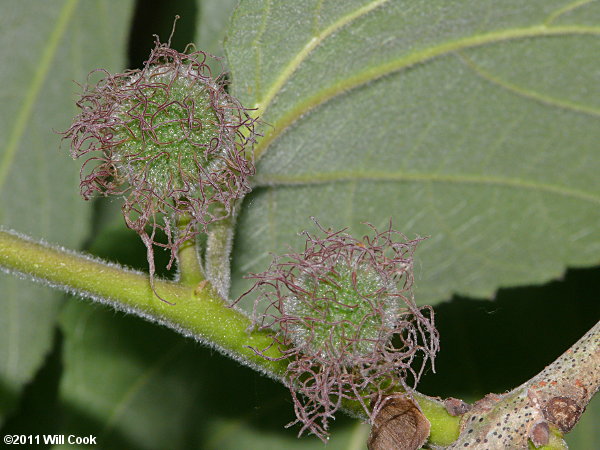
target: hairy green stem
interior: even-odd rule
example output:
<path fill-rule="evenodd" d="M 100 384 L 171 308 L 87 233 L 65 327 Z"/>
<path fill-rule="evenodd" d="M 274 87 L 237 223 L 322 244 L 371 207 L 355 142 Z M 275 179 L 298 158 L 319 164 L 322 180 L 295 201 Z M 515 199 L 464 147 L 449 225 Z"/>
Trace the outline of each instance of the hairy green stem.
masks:
<path fill-rule="evenodd" d="M 280 378 L 288 365 L 282 361 L 269 361 L 257 355 L 249 346 L 260 349 L 268 347 L 272 342 L 267 332 L 248 331 L 252 321 L 239 311 L 228 307 L 209 282 L 205 281 L 194 287 L 157 279 L 154 283 L 157 294 L 172 304 L 159 300 L 150 287 L 148 275 L 132 271 L 85 256 L 35 242 L 11 232 L 0 230 L 0 265 L 8 271 L 23 274 L 35 280 L 115 307 L 165 325 L 218 349 L 237 360 L 273 377 Z M 274 345 L 266 352 L 270 357 L 277 358 L 283 356 Z"/>
<path fill-rule="evenodd" d="M 237 216 L 237 209 L 233 209 L 228 217 L 210 224 L 208 228 L 204 267 L 207 277 L 223 298 L 228 298 L 230 285 L 230 257 L 233 244 L 234 228 Z"/>
<path fill-rule="evenodd" d="M 429 421 L 431 425 L 429 438 L 429 442 L 434 445 L 441 446 L 449 445 L 459 437 L 461 416 L 451 416 L 441 400 L 440 400 L 415 392 L 413 395 L 414 400 L 418 403 L 422 412 Z"/>
<path fill-rule="evenodd" d="M 179 247 L 177 257 L 178 263 L 179 283 L 188 286 L 196 286 L 205 279 L 204 271 L 200 262 L 197 245 L 196 246 L 197 240 L 195 237 L 186 241 Z M 177 226 L 178 230 L 183 232 L 189 226 L 190 220 L 189 215 L 177 218 Z"/>

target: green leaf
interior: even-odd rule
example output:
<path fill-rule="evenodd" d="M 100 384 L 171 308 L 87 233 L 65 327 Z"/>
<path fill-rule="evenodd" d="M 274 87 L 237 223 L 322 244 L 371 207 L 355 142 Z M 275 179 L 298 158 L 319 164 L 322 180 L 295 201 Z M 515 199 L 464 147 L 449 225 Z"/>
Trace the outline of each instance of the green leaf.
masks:
<path fill-rule="evenodd" d="M 369 434 L 370 428 L 367 424 L 363 424 L 358 421 L 352 422 L 341 415 L 342 426 L 334 424 L 331 437 L 326 446 L 315 437 L 304 437 L 297 439 L 294 428 L 286 431 L 273 428 L 265 430 L 255 425 L 251 428 L 245 422 L 216 420 L 211 420 L 211 431 L 213 438 L 209 440 L 204 448 L 212 450 L 237 450 L 242 448 L 252 450 L 278 450 L 282 449 L 289 450 L 362 450 L 366 448 L 366 442 Z M 289 409 L 292 405 L 287 405 Z"/>
<path fill-rule="evenodd" d="M 193 371 L 180 362 L 185 349 L 193 349 L 193 345 L 171 332 L 134 318 L 117 315 L 104 308 L 72 301 L 65 306 L 62 323 L 65 338 L 64 357 L 64 373 L 61 383 L 60 394 L 65 412 L 64 431 L 81 435 L 91 434 L 98 437 L 98 444 L 104 448 L 182 448 L 184 436 L 173 431 L 179 426 L 183 426 L 189 411 L 194 405 L 198 384 Z"/>
<path fill-rule="evenodd" d="M 585 412 L 581 417 L 579 422 L 571 432 L 564 437 L 571 449 L 587 449 L 596 448 L 600 440 L 600 429 L 597 424 L 600 423 L 600 397 L 596 395 L 587 407 Z"/>
<path fill-rule="evenodd" d="M 259 158 L 255 192 L 249 197 L 240 218 L 234 258 L 233 293 L 238 295 L 249 286 L 243 275 L 264 270 L 270 260 L 269 252 L 282 253 L 291 245 L 298 249 L 303 242 L 293 234 L 304 229 L 316 231 L 308 216 L 315 216 L 324 227 L 349 227 L 359 235 L 366 230 L 361 221 L 385 228 L 391 216 L 395 227 L 410 236 L 432 236 L 417 249 L 417 302 L 436 303 L 455 293 L 488 298 L 498 287 L 537 283 L 562 275 L 566 267 L 591 265 L 599 262 L 600 236 L 596 231 L 600 218 L 600 160 L 597 156 L 600 139 L 600 90 L 597 75 L 600 68 L 600 2 L 588 1 L 569 2 L 553 0 L 515 1 L 323 1 L 300 2 L 242 1 L 232 20 L 226 48 L 233 79 L 234 94 L 265 121 L 255 155 Z"/>
<path fill-rule="evenodd" d="M 240 0 L 197 0 L 198 10 L 196 29 L 195 43 L 198 49 L 208 53 L 217 57 L 217 59 L 209 58 L 206 61 L 210 68 L 214 78 L 227 70 L 225 66 L 224 58 L 223 41 L 225 37 L 228 23 L 233 12 Z"/>
<path fill-rule="evenodd" d="M 73 93 L 79 90 L 73 80 L 85 83 L 87 72 L 98 67 L 114 69 L 122 65 L 125 39 L 132 1 L 114 3 L 107 0 L 80 2 L 74 0 L 38 2 L 4 1 L 0 7 L 0 47 L 4 54 L 0 82 L 0 135 L 4 137 L 0 152 L 0 224 L 38 238 L 70 247 L 79 247 L 89 231 L 89 207 L 78 195 L 79 166 L 69 159 L 67 144 L 59 151 L 60 137 L 55 131 L 65 130 L 75 113 Z M 56 316 L 62 302 L 62 296 L 49 288 L 41 287 L 2 273 L 0 280 L 2 299 L 0 306 L 0 421 L 14 406 L 22 386 L 31 378 L 51 345 Z"/>
<path fill-rule="evenodd" d="M 223 40 L 225 36 L 227 25 L 231 15 L 239 1 L 237 0 L 197 0 L 198 6 L 197 31 L 195 41 L 199 49 L 219 57 L 223 56 Z"/>

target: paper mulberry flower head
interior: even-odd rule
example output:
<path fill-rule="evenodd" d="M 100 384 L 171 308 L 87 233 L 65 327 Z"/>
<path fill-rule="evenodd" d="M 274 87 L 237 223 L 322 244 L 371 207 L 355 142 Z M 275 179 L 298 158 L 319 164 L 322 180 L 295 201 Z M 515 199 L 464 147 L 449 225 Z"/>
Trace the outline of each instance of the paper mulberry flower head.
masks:
<path fill-rule="evenodd" d="M 345 232 L 321 229 L 322 238 L 305 232 L 306 243 L 304 252 L 287 254 L 276 258 L 265 273 L 251 275 L 257 282 L 249 292 L 258 291 L 254 311 L 266 302 L 265 312 L 255 315 L 257 327 L 274 330 L 274 345 L 278 345 L 289 362 L 286 377 L 293 399 L 298 423 L 302 423 L 300 434 L 307 430 L 323 439 L 327 436 L 328 421 L 346 400 L 358 401 L 370 418 L 375 417 L 385 397 L 399 387 L 408 393 L 415 387 L 428 361 L 432 362 L 439 348 L 439 336 L 434 324 L 433 310 L 429 306 L 417 307 L 412 296 L 412 255 L 420 239 L 409 240 L 390 227 L 381 233 L 371 226 L 373 234 L 357 240 Z M 266 349 L 256 349 L 257 353 L 264 355 Z"/>
<path fill-rule="evenodd" d="M 192 238 L 209 224 L 231 214 L 234 203 L 251 190 L 248 179 L 255 171 L 249 147 L 255 141 L 253 123 L 237 100 L 226 92 L 222 77 L 213 78 L 206 61 L 209 56 L 200 51 L 179 52 L 158 41 L 142 70 L 132 70 L 113 75 L 101 70 L 104 76 L 97 84 L 86 86 L 77 106 L 82 110 L 64 135 L 71 143 L 71 153 L 74 158 L 87 157 L 81 172 L 81 194 L 88 200 L 94 193 L 124 195 L 123 212 L 127 226 L 139 233 L 148 249 L 151 275 L 153 271 L 153 246 L 157 245 L 171 249 L 171 264 L 181 243 Z M 156 240 L 157 228 L 165 232 L 168 242 L 159 244 Z M 175 227 L 175 217 L 186 218 L 184 227 Z"/>

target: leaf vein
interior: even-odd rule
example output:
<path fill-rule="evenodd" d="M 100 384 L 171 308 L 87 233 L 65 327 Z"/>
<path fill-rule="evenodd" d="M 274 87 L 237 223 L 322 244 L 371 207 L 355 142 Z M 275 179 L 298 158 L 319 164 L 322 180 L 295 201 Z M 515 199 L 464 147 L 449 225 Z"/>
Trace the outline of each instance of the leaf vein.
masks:
<path fill-rule="evenodd" d="M 544 22 L 544 24 L 548 26 L 555 22 L 559 17 L 568 13 L 580 7 L 581 7 L 586 5 L 596 0 L 579 0 L 569 3 L 550 14 Z"/>
<path fill-rule="evenodd" d="M 183 342 L 179 342 L 154 361 L 154 363 L 148 366 L 130 386 L 115 406 L 101 433 L 104 439 L 109 435 L 120 417 L 124 414 L 126 409 L 130 404 L 134 398 L 149 382 L 152 378 L 156 375 L 182 352 L 184 348 Z"/>
<path fill-rule="evenodd" d="M 255 62 L 256 66 L 255 73 L 255 91 L 256 95 L 261 95 L 262 88 L 261 83 L 260 76 L 262 64 L 262 48 L 259 44 L 266 30 L 266 26 L 271 6 L 271 0 L 267 0 L 267 1 L 263 10 L 261 26 L 260 27 L 255 38 L 252 43 L 252 46 L 255 50 Z"/>
<path fill-rule="evenodd" d="M 255 112 L 255 116 L 261 116 L 276 96 L 281 90 L 283 86 L 289 79 L 311 52 L 327 38 L 340 29 L 390 0 L 376 0 L 355 10 L 339 19 L 310 40 L 305 45 L 288 64 L 284 67 L 279 76 L 271 86 L 263 98 L 254 105 Z"/>
<path fill-rule="evenodd" d="M 461 52 L 457 52 L 458 59 L 475 74 L 484 80 L 492 84 L 516 95 L 520 97 L 535 101 L 546 105 L 594 116 L 600 117 L 600 110 L 596 108 L 541 94 L 536 92 L 509 82 L 493 74 L 477 64 L 470 58 Z"/>
<path fill-rule="evenodd" d="M 68 0 L 64 5 L 59 15 L 58 20 L 50 36 L 44 49 L 38 66 L 22 104 L 16 116 L 15 122 L 8 139 L 4 154 L 0 163 L 0 191 L 5 182 L 10 168 L 16 155 L 21 140 L 25 133 L 27 124 L 33 113 L 34 105 L 40 93 L 42 87 L 48 75 L 53 60 L 68 24 L 77 6 L 78 0 Z"/>
<path fill-rule="evenodd" d="M 543 24 L 530 27 L 497 31 L 486 34 L 470 36 L 419 50 L 389 62 L 372 67 L 325 88 L 300 103 L 273 123 L 269 129 L 255 147 L 255 159 L 259 159 L 274 140 L 282 134 L 301 117 L 335 97 L 373 81 L 386 76 L 458 51 L 511 40 L 568 35 L 600 35 L 600 27 L 580 26 L 567 26 L 547 27 Z M 264 103 L 257 111 L 257 113 L 264 111 Z"/>
<path fill-rule="evenodd" d="M 335 172 L 323 174 L 297 175 L 293 176 L 285 175 L 262 175 L 255 178 L 255 187 L 282 185 L 315 184 L 353 180 L 393 182 L 411 182 L 468 184 L 495 185 L 520 189 L 525 189 L 559 195 L 593 203 L 600 204 L 600 196 L 588 192 L 573 188 L 545 183 L 505 177 L 467 174 L 457 175 L 449 175 L 430 173 L 392 173 L 378 172 L 362 173 L 350 172 Z"/>

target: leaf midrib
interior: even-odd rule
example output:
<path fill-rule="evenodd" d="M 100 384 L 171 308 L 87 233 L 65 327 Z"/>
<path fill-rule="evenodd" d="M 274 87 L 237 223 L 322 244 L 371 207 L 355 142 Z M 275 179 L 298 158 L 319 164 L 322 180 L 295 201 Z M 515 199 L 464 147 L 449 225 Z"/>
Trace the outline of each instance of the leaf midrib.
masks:
<path fill-rule="evenodd" d="M 350 23 L 389 1 L 390 0 L 376 0 L 357 9 L 337 20 L 311 39 L 305 45 L 287 65 L 285 66 L 261 100 L 255 103 L 253 109 L 255 109 L 255 116 L 259 117 L 262 116 L 273 100 L 302 63 L 314 49 L 318 47 L 322 42 L 336 32 Z"/>
<path fill-rule="evenodd" d="M 335 97 L 382 77 L 405 70 L 416 65 L 425 63 L 442 56 L 471 48 L 494 44 L 506 41 L 530 38 L 553 37 L 567 35 L 600 35 L 600 27 L 586 26 L 548 26 L 543 24 L 529 27 L 509 29 L 465 37 L 422 49 L 385 63 L 367 69 L 352 76 L 347 77 L 334 85 L 322 89 L 298 104 L 287 113 L 281 116 L 266 129 L 263 136 L 258 142 L 254 151 L 256 160 L 260 159 L 273 142 L 301 117 Z M 282 73 L 289 74 L 288 78 L 278 77 L 277 85 L 280 90 L 269 89 L 267 96 L 257 103 L 262 108 L 254 112 L 254 116 L 264 115 L 264 113 L 297 68 L 308 56 L 308 52 L 303 52 L 303 59 L 298 61 L 294 60 L 296 65 L 292 71 L 288 66 Z"/>

